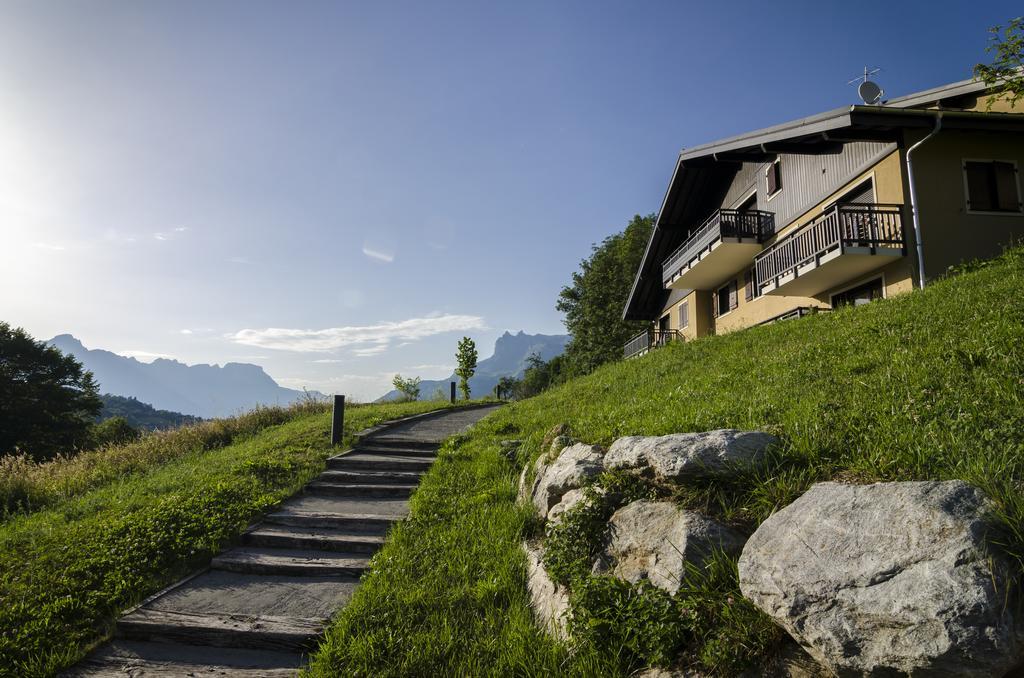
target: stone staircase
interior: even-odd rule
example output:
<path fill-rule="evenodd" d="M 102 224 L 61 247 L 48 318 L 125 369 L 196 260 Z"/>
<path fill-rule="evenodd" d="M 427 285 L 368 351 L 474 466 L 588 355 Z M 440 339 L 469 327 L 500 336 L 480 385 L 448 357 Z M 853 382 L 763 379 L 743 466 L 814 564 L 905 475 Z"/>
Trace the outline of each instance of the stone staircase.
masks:
<path fill-rule="evenodd" d="M 297 494 L 244 533 L 240 544 L 214 557 L 209 568 L 144 601 L 117 622 L 114 641 L 98 649 L 65 676 L 170 676 L 197 675 L 278 677 L 295 675 L 305 662 L 305 654 L 315 649 L 330 618 L 348 602 L 373 553 L 383 545 L 388 528 L 408 514 L 408 498 L 435 458 L 440 441 L 485 416 L 491 408 L 448 411 L 387 426 L 364 438 L 356 448 L 328 459 L 326 470 Z"/>

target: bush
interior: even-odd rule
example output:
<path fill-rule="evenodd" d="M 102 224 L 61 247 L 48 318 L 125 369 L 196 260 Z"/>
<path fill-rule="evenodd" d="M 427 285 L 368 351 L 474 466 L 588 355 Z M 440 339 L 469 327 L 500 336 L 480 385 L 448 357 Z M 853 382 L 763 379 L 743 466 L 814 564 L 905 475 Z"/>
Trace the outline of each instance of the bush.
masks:
<path fill-rule="evenodd" d="M 127 419 L 121 416 L 115 416 L 94 425 L 91 432 L 92 444 L 93 449 L 113 445 L 121 445 L 136 440 L 141 436 L 141 432 L 130 425 Z"/>

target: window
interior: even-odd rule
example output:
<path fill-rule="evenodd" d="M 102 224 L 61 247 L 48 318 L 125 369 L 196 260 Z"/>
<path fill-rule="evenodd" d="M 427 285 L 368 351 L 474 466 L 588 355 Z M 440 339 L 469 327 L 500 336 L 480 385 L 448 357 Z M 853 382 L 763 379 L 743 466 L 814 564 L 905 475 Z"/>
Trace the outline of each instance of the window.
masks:
<path fill-rule="evenodd" d="M 679 327 L 682 329 L 688 327 L 688 302 L 683 302 L 679 308 Z"/>
<path fill-rule="evenodd" d="M 782 189 L 781 159 L 776 159 L 774 162 L 770 163 L 766 169 L 767 195 L 770 197 Z"/>
<path fill-rule="evenodd" d="M 836 308 L 847 305 L 857 306 L 866 304 L 877 299 L 883 298 L 883 283 L 882 278 L 877 278 L 873 280 L 844 291 L 838 294 L 832 295 L 832 307 Z"/>
<path fill-rule="evenodd" d="M 745 301 L 750 301 L 761 296 L 760 288 L 756 283 L 756 268 L 751 266 L 744 274 Z"/>
<path fill-rule="evenodd" d="M 1004 161 L 979 161 L 964 161 L 963 166 L 964 178 L 966 191 L 967 209 L 972 212 L 1020 212 L 1021 208 L 1016 163 Z"/>
<path fill-rule="evenodd" d="M 715 295 L 713 301 L 713 311 L 715 316 L 724 315 L 738 306 L 737 291 L 737 285 L 736 280 L 732 280 L 726 285 L 719 289 Z"/>

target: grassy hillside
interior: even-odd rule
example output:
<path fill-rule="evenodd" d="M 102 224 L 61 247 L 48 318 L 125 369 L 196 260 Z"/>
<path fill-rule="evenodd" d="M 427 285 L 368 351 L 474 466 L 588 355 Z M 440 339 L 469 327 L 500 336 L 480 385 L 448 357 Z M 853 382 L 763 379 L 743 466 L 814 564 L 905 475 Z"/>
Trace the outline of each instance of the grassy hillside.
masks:
<path fill-rule="evenodd" d="M 9 514 L 0 527 L 0 676 L 46 676 L 77 660 L 89 645 L 107 634 L 119 612 L 207 561 L 224 544 L 239 534 L 253 517 L 289 495 L 324 468 L 324 459 L 334 451 L 329 445 L 330 413 L 325 406 L 309 404 L 289 409 L 261 410 L 229 420 L 214 421 L 146 437 L 141 442 L 42 465 L 22 480 L 39 490 L 40 509 Z M 346 409 L 345 431 L 348 435 L 381 421 L 446 406 L 441 402 L 353 406 Z"/>
<path fill-rule="evenodd" d="M 650 662 L 696 667 L 713 674 L 732 675 L 772 658 L 783 634 L 739 595 L 734 561 L 721 557 L 708 572 L 695 573 L 674 598 L 649 587 L 628 587 L 572 574 L 576 638 L 573 652 L 539 634 L 530 621 L 520 540 L 536 534 L 538 525 L 514 500 L 518 472 L 541 453 L 544 432 L 564 422 L 578 440 L 606 444 L 628 433 L 651 435 L 729 427 L 767 430 L 784 440 L 770 471 L 673 495 L 674 501 L 706 511 L 749 531 L 816 482 L 962 478 L 984 489 L 994 501 L 999 543 L 1019 561 L 1024 553 L 1024 372 L 1024 252 L 1019 249 L 918 292 L 864 306 L 666 347 L 639 359 L 615 364 L 490 416 L 465 439 L 454 441 L 427 476 L 414 501 L 412 518 L 377 555 L 373 572 L 334 625 L 310 672 L 315 675 L 626 675 Z M 572 572 L 596 539 L 583 516 L 568 533 L 554 538 L 560 575 Z M 513 463 L 499 455 L 499 440 L 520 437 L 527 442 Z M 660 487 L 631 487 L 630 492 L 665 494 Z"/>

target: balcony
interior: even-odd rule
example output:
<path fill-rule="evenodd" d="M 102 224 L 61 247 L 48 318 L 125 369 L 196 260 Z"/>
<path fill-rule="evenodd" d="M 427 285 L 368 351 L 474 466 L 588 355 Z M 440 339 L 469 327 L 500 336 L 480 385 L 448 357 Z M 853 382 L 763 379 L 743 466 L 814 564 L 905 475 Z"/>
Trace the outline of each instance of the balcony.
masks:
<path fill-rule="evenodd" d="M 744 268 L 748 267 L 755 254 L 761 251 L 763 241 L 774 233 L 774 213 L 757 210 L 743 211 L 719 209 L 695 231 L 663 263 L 663 282 L 667 288 L 709 290 Z"/>
<path fill-rule="evenodd" d="M 681 333 L 676 330 L 645 330 L 631 339 L 625 344 L 624 351 L 624 358 L 630 358 L 645 354 L 651 350 L 658 347 L 663 346 L 673 341 L 683 340 Z"/>
<path fill-rule="evenodd" d="M 871 205 L 850 204 L 835 206 L 807 225 L 763 251 L 755 258 L 756 278 L 763 294 L 801 296 L 810 297 L 881 267 L 906 254 L 906 245 L 901 220 L 901 205 Z"/>

